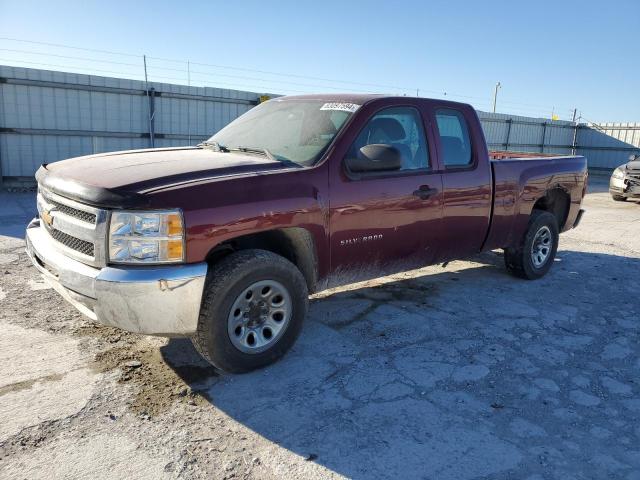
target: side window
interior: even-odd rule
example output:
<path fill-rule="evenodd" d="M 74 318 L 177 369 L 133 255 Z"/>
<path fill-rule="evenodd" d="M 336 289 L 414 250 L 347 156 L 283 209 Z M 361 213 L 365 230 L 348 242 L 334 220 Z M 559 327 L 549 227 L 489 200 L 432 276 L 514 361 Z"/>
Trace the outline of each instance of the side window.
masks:
<path fill-rule="evenodd" d="M 364 146 L 372 144 L 383 144 L 393 146 L 401 153 L 401 170 L 425 169 L 429 167 L 428 151 L 421 117 L 418 111 L 411 107 L 394 107 L 380 111 L 371 118 L 360 133 L 350 148 L 348 156 L 353 158 L 357 157 L 360 149 Z"/>
<path fill-rule="evenodd" d="M 444 167 L 457 167 L 470 165 L 472 162 L 472 157 L 471 146 L 467 123 L 462 113 L 451 109 L 438 109 L 436 112 L 436 118 L 443 158 Z"/>

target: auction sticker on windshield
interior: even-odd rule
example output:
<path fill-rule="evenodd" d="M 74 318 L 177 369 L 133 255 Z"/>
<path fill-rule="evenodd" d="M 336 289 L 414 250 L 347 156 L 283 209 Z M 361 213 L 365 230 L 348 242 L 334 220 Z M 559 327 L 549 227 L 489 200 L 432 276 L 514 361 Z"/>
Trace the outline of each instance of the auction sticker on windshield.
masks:
<path fill-rule="evenodd" d="M 351 103 L 335 102 L 330 102 L 324 104 L 319 110 L 326 110 L 343 111 L 353 113 L 361 106 L 356 104 Z"/>

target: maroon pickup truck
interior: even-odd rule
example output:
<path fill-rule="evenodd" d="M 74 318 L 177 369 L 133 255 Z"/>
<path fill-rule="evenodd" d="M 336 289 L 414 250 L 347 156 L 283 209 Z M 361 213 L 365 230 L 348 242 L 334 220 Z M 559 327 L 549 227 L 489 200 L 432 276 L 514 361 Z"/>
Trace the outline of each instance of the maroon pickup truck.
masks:
<path fill-rule="evenodd" d="M 142 334 L 191 337 L 198 351 L 215 366 L 226 371 L 243 372 L 269 364 L 287 352 L 301 331 L 310 292 L 459 258 L 494 249 L 504 249 L 506 269 L 521 278 L 538 279 L 552 267 L 560 233 L 578 225 L 587 183 L 587 164 L 582 156 L 510 158 L 503 151 L 499 160 L 491 160 L 476 111 L 469 105 L 439 100 L 367 95 L 311 95 L 276 98 L 256 107 L 196 147 L 151 149 L 93 155 L 42 166 L 37 173 L 39 215 L 26 230 L 27 251 L 34 265 L 64 298 L 86 315 L 102 323 Z"/>

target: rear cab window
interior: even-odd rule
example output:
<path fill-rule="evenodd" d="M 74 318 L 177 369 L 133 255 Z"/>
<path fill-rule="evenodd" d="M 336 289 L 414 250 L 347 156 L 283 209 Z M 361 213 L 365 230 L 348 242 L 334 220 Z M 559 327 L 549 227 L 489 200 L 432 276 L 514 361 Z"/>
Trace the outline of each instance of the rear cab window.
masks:
<path fill-rule="evenodd" d="M 435 111 L 436 120 L 442 155 L 442 162 L 445 168 L 462 168 L 472 166 L 473 162 L 473 158 L 468 126 L 464 115 L 459 111 L 452 109 L 442 108 Z"/>

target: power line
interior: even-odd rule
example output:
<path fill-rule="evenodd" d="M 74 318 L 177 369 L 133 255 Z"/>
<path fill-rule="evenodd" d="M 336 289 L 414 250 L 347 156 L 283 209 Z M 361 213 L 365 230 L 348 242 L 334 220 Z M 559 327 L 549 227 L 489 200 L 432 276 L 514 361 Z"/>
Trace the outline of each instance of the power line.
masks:
<path fill-rule="evenodd" d="M 87 61 L 99 63 L 104 63 L 120 65 L 131 66 L 139 68 L 140 64 L 136 64 L 99 59 L 95 59 L 83 57 L 69 56 L 50 53 L 38 52 L 23 50 L 10 49 L 4 48 L 0 48 L 0 51 L 35 55 L 69 59 Z"/>
<path fill-rule="evenodd" d="M 319 88 L 335 90 L 344 90 L 344 87 L 335 87 L 324 85 L 310 84 L 297 82 L 293 82 L 276 79 L 272 80 L 263 78 L 249 77 L 235 75 L 216 73 L 214 74 L 206 72 L 191 70 L 191 75 L 195 74 L 204 75 L 208 77 L 219 76 L 229 78 L 236 78 L 248 80 L 252 80 L 261 82 L 272 83 L 285 84 L 297 86 L 303 86 L 315 88 Z"/>
<path fill-rule="evenodd" d="M 11 41 L 34 44 L 38 45 L 51 46 L 61 48 L 65 48 L 102 53 L 132 57 L 141 58 L 143 55 L 137 55 L 129 53 L 117 52 L 107 50 L 91 49 L 83 47 L 79 47 L 61 44 L 19 39 L 7 37 L 0 37 L 0 40 L 4 40 Z"/>
<path fill-rule="evenodd" d="M 239 87 L 250 88 L 254 90 L 262 90 L 264 86 L 241 84 L 226 82 L 216 82 L 215 83 L 207 82 L 200 82 L 205 86 L 209 86 L 214 87 L 218 85 L 223 85 Z M 39 66 L 60 68 L 78 70 L 83 70 L 84 67 L 37 62 L 21 61 L 20 59 L 19 63 L 25 63 L 29 65 L 35 65 Z M 92 69 L 92 71 L 117 75 L 128 76 L 137 76 L 141 78 L 133 80 L 139 80 L 144 77 L 144 73 L 134 74 L 117 71 L 97 69 Z M 155 78 L 160 78 L 170 80 L 185 81 L 184 78 L 160 76 L 156 75 Z M 290 91 L 298 93 L 311 93 L 311 91 L 293 90 L 288 90 Z M 6 62 L 10 60 L 0 58 L 0 62 Z M 87 74 L 72 72 L 67 73 L 89 75 L 91 74 Z"/>
<path fill-rule="evenodd" d="M 391 89 L 394 93 L 405 93 L 417 91 L 413 88 L 371 83 L 350 81 L 248 68 L 158 57 L 146 57 L 152 60 L 190 65 L 198 65 L 202 67 L 257 73 L 279 77 L 288 77 L 312 80 L 331 83 L 334 85 L 322 85 L 290 81 L 276 78 L 272 79 L 230 74 L 218 72 L 194 71 L 187 72 L 183 69 L 159 65 L 148 65 L 153 70 L 158 70 L 187 73 L 189 77 L 191 73 L 201 75 L 208 79 L 218 77 L 233 78 L 266 84 L 283 84 L 304 87 L 346 91 L 344 87 L 335 86 L 338 84 L 373 87 L 381 89 Z M 74 46 L 70 45 L 4 37 L 0 37 L 1 40 L 83 51 L 141 59 L 144 56 L 122 52 Z M 24 54 L 41 55 L 58 58 L 125 66 L 142 69 L 141 64 L 137 64 L 108 60 L 23 50 L 4 48 L 0 48 L 1 51 Z M 445 98 L 469 99 L 469 103 L 487 105 L 487 99 L 479 97 L 429 89 L 419 87 L 417 90 Z M 548 115 L 552 108 L 505 99 L 499 103 L 510 105 L 515 105 L 514 110 L 533 112 L 540 114 Z M 85 67 L 81 67 L 19 60 L 19 62 L 27 64 L 79 70 L 89 70 Z M 130 76 L 132 73 L 117 72 L 112 70 L 96 69 L 91 68 L 91 71 Z M 154 75 L 155 78 L 161 78 L 185 82 L 184 78 Z M 246 85 L 215 81 L 220 84 L 241 86 L 246 89 Z M 291 92 L 304 92 L 286 87 L 284 90 Z M 258 88 L 275 88 L 262 86 Z M 134 76 L 142 76 L 136 72 Z M 201 78 L 199 82 L 204 83 Z"/>
<path fill-rule="evenodd" d="M 269 71 L 224 65 L 213 64 L 200 62 L 189 62 L 193 65 L 236 70 L 274 75 L 309 79 L 337 83 L 341 83 L 366 86 L 373 86 L 383 88 L 390 88 L 396 90 L 415 90 L 412 88 L 407 88 L 387 85 L 348 81 L 295 74 Z M 127 53 L 73 46 L 62 44 L 34 41 L 5 37 L 0 37 L 0 40 L 4 40 L 56 47 L 59 48 L 66 48 L 78 50 L 140 58 L 144 55 L 138 55 Z M 187 60 L 170 59 L 159 57 L 147 56 L 147 59 L 187 64 Z"/>
<path fill-rule="evenodd" d="M 215 83 L 202 80 L 198 80 L 203 86 L 212 87 L 218 87 L 222 85 L 233 88 L 231 89 L 245 88 L 253 90 L 264 91 L 270 90 L 275 87 L 253 83 L 249 84 L 233 82 L 215 81 Z M 86 67 L 82 67 L 71 65 L 64 65 L 20 60 L 17 62 L 31 65 L 76 70 L 86 70 Z M 139 80 L 144 76 L 142 73 L 134 73 L 110 70 L 91 68 L 92 72 L 106 73 L 116 75 L 141 77 L 134 80 Z M 153 78 L 165 80 L 172 80 L 181 82 L 185 82 L 187 78 L 158 75 L 154 75 Z M 285 91 L 291 93 L 314 93 L 314 90 L 301 90 L 286 87 Z M 480 109 L 489 109 L 490 105 L 486 102 L 472 102 Z M 330 88 L 345 91 L 344 88 L 326 86 L 322 88 Z M 283 83 L 276 80 L 266 80 L 266 83 Z M 0 58 L 0 62 L 7 62 L 11 60 Z M 80 74 L 91 75 L 84 73 L 75 73 Z M 276 87 L 274 89 L 283 90 Z M 214 77 L 211 73 L 209 76 Z M 524 108 L 520 107 L 521 111 Z M 352 90 L 351 92 L 357 92 Z"/>
<path fill-rule="evenodd" d="M 317 85 L 294 82 L 276 79 L 268 79 L 251 77 L 236 75 L 218 73 L 214 73 L 191 70 L 190 73 L 208 76 L 220 76 L 224 77 L 258 81 L 258 82 L 288 84 L 296 86 L 305 86 L 317 88 L 327 88 L 333 90 L 342 90 L 342 87 L 334 87 L 323 85 Z M 139 68 L 142 65 L 123 62 L 120 62 L 82 57 L 46 53 L 23 50 L 0 48 L 1 51 L 16 53 L 37 55 L 51 57 L 110 64 L 128 66 Z M 157 69 L 181 72 L 186 72 L 185 70 L 175 68 L 156 66 L 150 66 L 150 69 Z M 155 75 L 155 77 L 175 80 L 186 81 L 184 78 L 168 77 Z M 25 61 L 19 60 L 25 63 L 30 63 Z"/>
<path fill-rule="evenodd" d="M 74 66 L 53 64 L 37 62 L 32 62 L 20 60 L 18 62 L 32 65 L 36 65 L 60 68 L 80 70 L 84 70 L 86 67 L 78 67 Z M 109 70 L 93 69 L 92 67 L 92 71 L 127 76 L 135 75 L 139 76 L 143 76 L 143 74 L 134 74 L 116 71 Z M 0 58 L 0 62 L 9 62 L 13 60 L 3 59 Z M 92 75 L 90 74 L 83 74 L 85 75 Z M 70 73 L 74 73 L 76 72 L 68 72 Z M 83 73 L 75 73 L 77 74 L 81 74 Z"/>
<path fill-rule="evenodd" d="M 192 65 L 264 74 L 285 77 L 290 77 L 342 84 L 347 84 L 357 86 L 366 86 L 393 90 L 403 92 L 414 92 L 416 88 L 394 85 L 348 81 L 321 77 L 279 72 L 249 68 L 199 62 L 161 57 L 147 56 L 147 60 L 154 60 L 184 64 L 190 63 Z M 5 37 L 0 37 L 0 40 L 4 40 L 49 46 L 116 55 L 120 55 L 138 58 L 142 58 L 142 55 L 81 47 L 62 44 L 34 41 Z M 484 100 L 482 97 L 472 96 L 451 92 L 428 89 L 421 87 L 417 88 L 423 92 L 446 97 L 464 98 L 474 100 Z M 184 70 L 170 67 L 155 66 L 152 68 L 173 71 L 184 71 Z M 298 85 L 306 85 L 321 88 L 330 88 L 326 86 L 311 85 L 289 82 L 289 84 Z M 237 76 L 236 78 L 250 79 L 264 81 L 269 80 Z M 517 104 L 520 103 L 508 100 L 501 100 L 501 103 L 506 103 Z M 118 63 L 105 60 L 104 63 Z M 227 74 L 224 74 L 216 73 L 218 75 L 231 76 Z M 85 60 L 84 58 L 77 57 L 74 59 Z M 33 53 L 43 55 L 39 52 L 28 52 Z M 92 61 L 97 61 L 99 60 L 86 59 Z M 331 89 L 340 89 L 336 87 Z M 28 53 L 24 51 L 20 53 Z M 205 74 L 205 72 L 198 72 Z M 127 64 L 131 66 L 135 65 Z"/>

